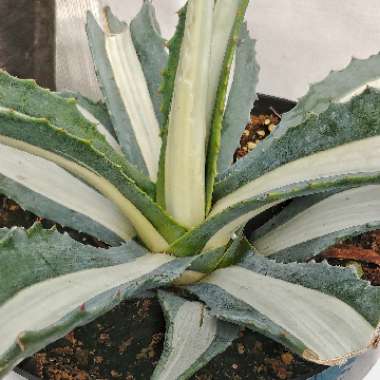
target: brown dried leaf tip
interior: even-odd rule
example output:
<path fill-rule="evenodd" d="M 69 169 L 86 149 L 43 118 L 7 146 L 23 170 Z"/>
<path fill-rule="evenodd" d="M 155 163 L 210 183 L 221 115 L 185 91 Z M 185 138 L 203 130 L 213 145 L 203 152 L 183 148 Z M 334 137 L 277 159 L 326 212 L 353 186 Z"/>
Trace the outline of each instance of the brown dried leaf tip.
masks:
<path fill-rule="evenodd" d="M 275 114 L 267 115 L 262 114 L 257 116 L 255 115 L 251 115 L 251 120 L 247 125 L 241 137 L 240 142 L 240 147 L 235 151 L 234 158 L 234 162 L 246 155 L 247 153 L 255 148 L 259 142 L 269 136 L 280 122 L 280 116 Z"/>

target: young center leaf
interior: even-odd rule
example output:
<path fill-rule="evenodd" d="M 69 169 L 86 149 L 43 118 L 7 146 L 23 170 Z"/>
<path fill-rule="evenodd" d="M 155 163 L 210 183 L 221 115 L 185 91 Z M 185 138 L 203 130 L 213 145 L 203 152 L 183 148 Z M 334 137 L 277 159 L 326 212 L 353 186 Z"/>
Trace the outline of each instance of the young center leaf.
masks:
<path fill-rule="evenodd" d="M 167 141 L 165 156 L 165 202 L 167 211 L 180 223 L 187 227 L 192 227 L 202 222 L 205 217 L 205 165 L 206 161 L 207 109 L 206 105 L 208 85 L 208 76 L 212 35 L 212 25 L 214 4 L 214 0 L 190 0 L 187 5 L 185 28 L 175 80 L 174 90 L 168 124 Z"/>
<path fill-rule="evenodd" d="M 221 138 L 225 106 L 226 99 L 231 70 L 244 19 L 245 13 L 249 0 L 231 1 L 219 0 L 215 5 L 213 29 L 213 36 L 211 52 L 208 97 L 208 112 L 207 114 L 209 131 L 206 170 L 206 213 L 209 213 L 212 203 L 212 195 L 214 188 L 215 178 L 217 174 L 217 165 L 221 142 Z"/>
<path fill-rule="evenodd" d="M 187 2 L 185 6 L 178 11 L 178 21 L 175 32 L 172 38 L 168 41 L 167 45 L 169 52 L 167 66 L 162 73 L 162 80 L 160 88 L 160 92 L 162 95 L 162 102 L 160 110 L 162 115 L 163 127 L 161 135 L 162 139 L 162 143 L 160 155 L 158 178 L 156 188 L 156 198 L 158 203 L 165 208 L 165 165 L 167 141 L 168 125 L 169 116 L 173 97 L 176 75 L 180 58 L 181 46 L 184 35 L 185 29 L 187 9 Z"/>
<path fill-rule="evenodd" d="M 228 58 L 226 61 L 227 50 L 231 50 L 234 55 L 234 47 L 231 48 L 231 44 L 236 43 L 236 37 L 234 29 L 236 28 L 238 33 L 242 22 L 241 15 L 244 20 L 245 9 L 249 1 L 241 0 L 218 0 L 215 4 L 213 20 L 212 42 L 210 56 L 209 77 L 207 103 L 207 123 L 210 128 L 214 112 L 215 104 L 217 97 L 218 88 L 223 80 L 224 72 L 227 64 L 231 65 Z M 236 21 L 237 16 L 240 16 L 237 26 Z M 229 72 L 227 72 L 227 77 L 229 76 Z"/>

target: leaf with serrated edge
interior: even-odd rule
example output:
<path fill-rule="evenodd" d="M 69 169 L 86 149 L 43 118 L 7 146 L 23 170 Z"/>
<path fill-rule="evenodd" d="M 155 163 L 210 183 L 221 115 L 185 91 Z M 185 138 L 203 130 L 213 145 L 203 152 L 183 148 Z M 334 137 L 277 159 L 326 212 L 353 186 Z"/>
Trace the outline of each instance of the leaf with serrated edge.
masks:
<path fill-rule="evenodd" d="M 242 7 L 242 3 L 249 3 L 245 0 L 218 0 L 215 5 L 213 17 L 213 21 L 212 42 L 210 58 L 209 77 L 207 104 L 207 125 L 210 127 L 214 111 L 217 94 L 223 72 L 225 70 L 226 62 L 225 56 L 226 56 L 231 48 L 232 41 L 235 37 L 234 35 L 233 37 L 236 20 L 236 16 Z M 236 27 L 240 30 L 239 26 Z"/>
<path fill-rule="evenodd" d="M 171 40 L 167 44 L 169 51 L 168 63 L 167 66 L 163 72 L 160 90 L 162 98 L 161 112 L 163 116 L 163 129 L 161 134 L 162 138 L 162 143 L 160 155 L 159 168 L 156 193 L 157 201 L 161 207 L 165 208 L 165 161 L 167 142 L 167 135 L 168 121 L 173 94 L 174 91 L 175 79 L 178 67 L 182 42 L 186 23 L 187 3 L 186 5 L 178 11 L 178 16 L 179 18 L 175 33 Z"/>
<path fill-rule="evenodd" d="M 187 300 L 163 291 L 159 291 L 159 299 L 165 315 L 166 325 L 166 333 L 164 350 L 160 360 L 152 376 L 152 380 L 161 380 L 168 379 L 185 380 L 190 378 L 194 373 L 205 365 L 213 358 L 227 349 L 238 336 L 239 332 L 238 327 L 223 321 L 218 321 L 215 317 L 211 316 L 204 304 Z"/>
<path fill-rule="evenodd" d="M 275 135 L 284 133 L 289 128 L 294 127 L 305 121 L 309 113 L 319 114 L 325 111 L 331 102 L 344 102 L 348 101 L 354 96 L 359 94 L 368 86 L 378 87 L 380 76 L 380 53 L 365 59 L 359 59 L 353 58 L 347 67 L 339 71 L 331 71 L 329 75 L 323 80 L 317 83 L 311 85 L 307 94 L 298 100 L 298 104 L 290 111 L 284 114 L 280 124 L 273 134 Z"/>
<path fill-rule="evenodd" d="M 91 321 L 108 311 L 124 300 L 139 292 L 167 285 L 182 274 L 190 262 L 164 255 L 148 253 L 134 242 L 130 242 L 123 246 L 106 250 L 84 246 L 64 235 L 49 231 L 41 231 L 35 228 L 27 233 L 17 229 L 10 233 L 7 239 L 3 238 L 0 244 L 0 281 L 1 285 L 0 314 L 0 376 L 4 375 L 17 363 L 78 326 Z M 53 244 L 55 249 L 50 249 Z"/>
<path fill-rule="evenodd" d="M 113 149 L 120 154 L 122 154 L 122 151 L 120 146 L 116 140 L 108 130 L 86 109 L 80 105 L 78 103 L 77 107 L 78 109 L 85 118 L 92 123 L 95 124 L 99 132 L 100 133 L 104 136 L 106 140 Z"/>
<path fill-rule="evenodd" d="M 343 104 L 331 104 L 327 110 L 318 116 L 312 115 L 297 128 L 291 128 L 283 135 L 275 137 L 271 136 L 259 143 L 257 147 L 222 174 L 216 186 L 214 195 L 217 200 L 227 196 L 245 185 L 275 169 L 302 158 L 325 150 L 334 148 L 351 142 L 380 134 L 380 92 L 374 89 L 367 89 L 364 93 L 354 98 L 350 102 Z"/>
<path fill-rule="evenodd" d="M 162 96 L 160 89 L 162 74 L 167 65 L 168 57 L 165 47 L 165 42 L 161 35 L 159 26 L 155 14 L 155 10 L 152 4 L 149 0 L 144 0 L 141 10 L 131 22 L 130 26 L 132 39 L 143 71 L 152 100 L 156 116 L 160 123 L 161 129 L 164 125 L 163 116 L 161 112 Z"/>
<path fill-rule="evenodd" d="M 106 36 L 105 42 L 109 60 L 113 71 L 116 84 L 118 88 L 127 113 L 130 119 L 132 128 L 139 146 L 151 180 L 155 182 L 157 178 L 160 148 L 161 148 L 160 128 L 154 110 L 152 102 L 144 75 L 134 47 L 129 26 L 121 33 L 116 35 Z"/>
<path fill-rule="evenodd" d="M 118 34 L 104 34 L 92 15 L 88 16 L 87 29 L 93 56 L 99 79 L 102 85 L 102 89 L 121 146 L 127 158 L 142 170 L 147 170 L 152 181 L 156 181 L 157 177 L 159 157 L 161 142 L 159 126 L 142 68 L 133 43 L 129 26 L 125 24 L 124 29 Z"/>
<path fill-rule="evenodd" d="M 187 13 L 185 29 L 176 77 L 173 97 L 169 119 L 165 163 L 165 202 L 167 211 L 180 223 L 189 228 L 202 222 L 205 217 L 205 173 L 206 151 L 206 114 L 207 82 L 212 29 L 213 0 L 189 0 L 187 7 Z"/>
<path fill-rule="evenodd" d="M 349 103 L 334 105 L 318 117 L 311 117 L 303 126 L 303 130 L 289 129 L 287 134 L 273 144 L 268 151 L 257 149 L 262 156 L 260 163 L 252 160 L 245 161 L 242 165 L 236 164 L 224 181 L 219 184 L 220 200 L 216 202 L 206 222 L 201 226 L 195 228 L 173 245 L 169 251 L 179 255 L 192 255 L 200 251 L 208 240 L 210 240 L 205 248 L 211 250 L 227 243 L 232 233 L 256 215 L 281 201 L 308 194 L 341 189 L 378 182 L 378 170 L 380 139 L 379 135 L 380 131 L 380 94 L 375 90 L 369 89 Z"/>
<path fill-rule="evenodd" d="M 234 231 L 245 225 L 248 221 L 269 208 L 285 200 L 305 195 L 314 194 L 321 192 L 344 189 L 372 183 L 379 183 L 380 135 L 347 144 L 303 158 L 280 167 L 257 179 L 234 194 L 216 204 L 214 210 L 203 224 L 190 231 L 170 247 L 169 251 L 177 255 L 194 255 L 203 249 L 209 250 L 214 249 L 226 244 Z M 356 152 L 354 160 L 353 152 Z"/>
<path fill-rule="evenodd" d="M 365 281 L 359 280 L 353 271 L 324 264 L 279 264 L 260 256 L 248 255 L 241 265 L 217 270 L 197 284 L 187 288 L 210 307 L 212 314 L 222 319 L 245 326 L 262 333 L 287 346 L 306 359 L 320 364 L 333 365 L 338 364 L 374 346 L 378 338 L 378 330 L 380 310 L 380 288 L 371 286 Z"/>
<path fill-rule="evenodd" d="M 70 94 L 73 96 L 69 96 L 70 93 L 60 94 L 60 96 L 63 96 L 69 99 L 72 98 L 76 99 L 77 103 L 76 107 L 83 116 L 91 123 L 95 125 L 99 133 L 104 136 L 107 142 L 117 153 L 121 155 L 123 154 L 120 146 L 113 134 L 114 133 L 112 125 L 110 127 L 109 123 L 106 127 L 100 120 L 99 117 L 107 122 L 107 120 L 103 113 L 104 109 L 102 103 L 94 103 L 87 99 L 76 94 Z"/>
<path fill-rule="evenodd" d="M 34 81 L 18 79 L 0 70 L 0 107 L 8 108 L 33 117 L 46 119 L 57 128 L 61 128 L 78 138 L 90 141 L 93 146 L 115 164 L 120 166 L 128 177 L 135 181 L 138 186 L 150 195 L 154 195 L 155 190 L 155 186 L 122 156 L 116 152 L 106 141 L 103 135 L 98 132 L 95 125 L 91 123 L 81 114 L 77 108 L 77 101 L 73 98 L 69 99 L 65 99 L 60 96 L 45 89 L 38 87 Z"/>
<path fill-rule="evenodd" d="M 93 115 L 108 131 L 115 139 L 116 137 L 115 132 L 113 128 L 112 122 L 110 117 L 106 106 L 104 102 L 100 100 L 96 102 L 84 96 L 79 93 L 66 90 L 64 91 L 57 92 L 57 96 L 58 95 L 65 98 L 75 98 L 78 105 L 85 109 Z"/>
<path fill-rule="evenodd" d="M 213 37 L 211 52 L 210 70 L 215 74 L 210 75 L 210 80 L 208 92 L 208 106 L 207 115 L 209 123 L 210 135 L 208 143 L 206 173 L 206 214 L 208 214 L 212 205 L 212 196 L 214 187 L 221 141 L 221 136 L 223 124 L 223 119 L 230 74 L 237 45 L 244 20 L 245 12 L 250 0 L 229 1 L 223 0 L 219 0 L 215 6 Z M 220 32 L 220 22 L 228 31 Z M 230 21 L 225 25 L 222 24 L 227 17 Z M 235 16 L 231 23 L 231 15 Z"/>
<path fill-rule="evenodd" d="M 145 242 L 151 244 L 156 240 L 161 243 L 154 247 L 149 245 L 151 250 L 164 249 L 164 240 L 159 234 L 169 241 L 177 239 L 186 230 L 180 226 L 169 216 L 142 191 L 115 165 L 86 141 L 76 138 L 64 130 L 53 127 L 46 120 L 33 118 L 7 110 L 0 110 L 0 142 L 52 160 L 83 179 L 120 207 L 134 225 L 139 234 L 145 235 Z M 158 229 L 160 234 L 153 228 L 152 224 Z M 148 237 L 152 233 L 152 239 Z"/>
<path fill-rule="evenodd" d="M 177 255 L 194 255 L 203 249 L 212 250 L 228 243 L 232 233 L 258 214 L 282 201 L 299 196 L 321 192 L 348 188 L 378 182 L 378 164 L 380 157 L 380 93 L 373 89 L 367 89 L 364 93 L 352 99 L 348 104 L 332 104 L 327 111 L 318 116 L 310 117 L 297 131 L 293 128 L 271 145 L 261 145 L 269 149 L 257 147 L 251 154 L 257 151 L 261 158 L 260 162 L 250 159 L 248 154 L 247 160 L 241 159 L 228 173 L 216 188 L 219 197 L 205 223 L 190 231 L 170 247 L 169 251 Z"/>
<path fill-rule="evenodd" d="M 225 171 L 232 163 L 233 155 L 240 140 L 240 138 L 249 118 L 249 113 L 253 105 L 256 98 L 256 87 L 258 80 L 259 67 L 256 61 L 255 45 L 255 41 L 251 39 L 246 25 L 243 25 L 241 32 L 240 39 L 236 52 L 235 69 L 232 83 L 224 115 L 221 139 L 221 145 L 218 158 L 218 173 Z"/>
<path fill-rule="evenodd" d="M 116 244 L 134 237 L 135 233 L 131 224 L 116 206 L 109 200 L 55 164 L 39 157 L 11 147 L 0 144 L 0 193 L 14 200 L 23 208 L 31 211 L 41 217 L 46 218 L 63 225 L 91 235 L 100 240 L 112 244 Z"/>
<path fill-rule="evenodd" d="M 21 141 L 8 138 L 0 135 L 0 144 L 4 144 L 9 146 L 43 158 L 56 164 L 73 174 L 74 176 L 79 177 L 89 184 L 101 193 L 108 199 L 112 201 L 131 222 L 139 236 L 146 246 L 154 252 L 161 252 L 165 250 L 168 244 L 166 240 L 161 236 L 151 223 L 140 211 L 134 204 L 124 197 L 122 193 L 111 183 L 99 175 L 72 161 L 65 159 L 58 155 Z"/>
<path fill-rule="evenodd" d="M 161 111 L 164 117 L 164 124 L 165 128 L 169 117 L 174 90 L 176 74 L 177 72 L 180 59 L 181 48 L 183 41 L 186 23 L 188 2 L 177 12 L 178 17 L 178 21 L 175 32 L 172 38 L 168 41 L 167 46 L 169 50 L 169 54 L 167 66 L 163 73 L 163 77 L 160 91 L 163 96 L 163 101 Z"/>
<path fill-rule="evenodd" d="M 283 210 L 273 221 L 269 221 L 272 228 L 261 236 L 260 230 L 253 237 L 253 245 L 258 249 L 259 253 L 266 256 L 275 255 L 277 260 L 285 261 L 307 260 L 317 255 L 329 247 L 346 238 L 351 237 L 380 228 L 380 185 L 373 185 L 352 189 L 319 199 L 314 202 L 302 198 L 295 200 L 293 204 Z M 309 203 L 308 207 L 302 207 L 302 203 Z M 279 223 L 274 224 L 278 218 Z"/>

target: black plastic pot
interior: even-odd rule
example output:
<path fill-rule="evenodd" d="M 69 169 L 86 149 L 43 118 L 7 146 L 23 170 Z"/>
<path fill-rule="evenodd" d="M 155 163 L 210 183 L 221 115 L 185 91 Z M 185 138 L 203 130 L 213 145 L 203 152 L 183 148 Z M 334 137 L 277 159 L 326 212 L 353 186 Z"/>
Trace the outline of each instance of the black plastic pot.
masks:
<path fill-rule="evenodd" d="M 291 100 L 286 99 L 264 94 L 258 94 L 258 98 L 255 102 L 251 114 L 255 115 L 266 114 L 270 114 L 274 112 L 281 114 L 287 112 L 293 108 L 296 104 L 296 102 Z"/>

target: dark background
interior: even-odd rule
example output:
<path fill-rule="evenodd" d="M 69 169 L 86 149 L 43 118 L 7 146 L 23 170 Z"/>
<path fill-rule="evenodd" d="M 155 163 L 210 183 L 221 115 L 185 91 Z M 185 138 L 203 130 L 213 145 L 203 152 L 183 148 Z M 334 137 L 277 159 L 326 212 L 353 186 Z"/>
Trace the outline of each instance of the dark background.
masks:
<path fill-rule="evenodd" d="M 23 78 L 34 78 L 41 86 L 54 89 L 55 85 L 55 0 L 0 0 L 0 68 L 4 69 L 13 75 Z"/>

